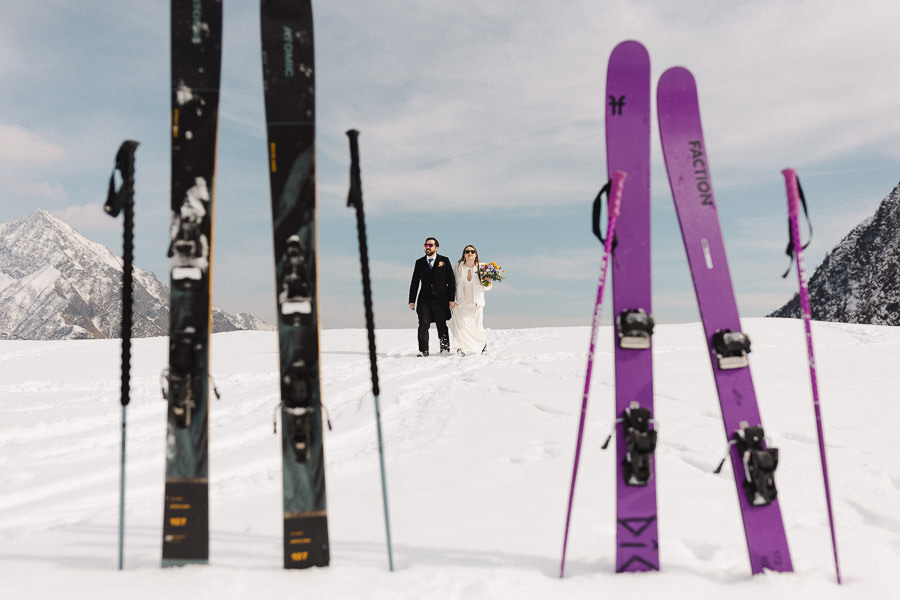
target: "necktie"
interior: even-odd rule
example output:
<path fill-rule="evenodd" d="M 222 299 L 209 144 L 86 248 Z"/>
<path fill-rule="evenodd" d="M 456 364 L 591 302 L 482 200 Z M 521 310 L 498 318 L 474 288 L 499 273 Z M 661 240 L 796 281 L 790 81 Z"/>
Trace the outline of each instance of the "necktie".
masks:
<path fill-rule="evenodd" d="M 433 268 L 434 260 L 433 258 L 429 258 L 428 261 L 430 270 L 431 269 Z"/>

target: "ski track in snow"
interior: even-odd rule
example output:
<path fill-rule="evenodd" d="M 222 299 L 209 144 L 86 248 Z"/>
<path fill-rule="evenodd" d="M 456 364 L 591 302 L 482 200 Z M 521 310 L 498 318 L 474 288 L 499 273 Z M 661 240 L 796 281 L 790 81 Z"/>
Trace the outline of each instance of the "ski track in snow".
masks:
<path fill-rule="evenodd" d="M 719 475 L 710 474 L 727 447 L 700 324 L 659 325 L 654 340 L 655 402 L 660 435 L 657 453 L 662 572 L 614 575 L 615 453 L 599 449 L 613 425 L 612 330 L 606 325 L 598 332 L 565 579 L 558 580 L 559 555 L 586 368 L 589 327 L 489 331 L 486 355 L 415 357 L 415 330 L 379 330 L 376 335 L 381 409 L 396 572 L 387 572 L 375 419 L 365 330 L 325 330 L 321 339 L 323 399 L 333 425 L 325 443 L 332 567 L 291 573 L 281 570 L 281 436 L 273 434 L 273 415 L 278 404 L 277 341 L 273 332 L 237 332 L 212 336 L 211 369 L 223 399 L 210 399 L 210 565 L 160 570 L 166 407 L 160 396 L 159 377 L 168 349 L 165 338 L 135 339 L 127 430 L 126 573 L 115 572 L 120 448 L 119 349 L 118 341 L 0 342 L 0 474 L 0 568 L 9 597 L 157 598 L 170 594 L 233 598 L 270 594 L 281 597 L 296 589 L 321 597 L 411 598 L 595 598 L 598 593 L 683 598 L 798 598 L 889 597 L 900 549 L 900 475 L 896 365 L 900 338 L 896 328 L 815 323 L 813 333 L 819 365 L 820 395 L 845 586 L 835 586 L 802 323 L 794 320 L 747 319 L 744 326 L 753 341 L 751 367 L 767 434 L 782 453 L 776 480 L 796 572 L 751 577 L 729 462 Z"/>

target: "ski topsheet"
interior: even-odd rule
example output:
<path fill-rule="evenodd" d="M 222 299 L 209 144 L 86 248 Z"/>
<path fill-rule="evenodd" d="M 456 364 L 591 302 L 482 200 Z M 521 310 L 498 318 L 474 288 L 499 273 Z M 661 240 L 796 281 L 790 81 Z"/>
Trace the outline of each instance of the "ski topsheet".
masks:
<path fill-rule="evenodd" d="M 650 248 L 650 63 L 646 49 L 639 42 L 627 41 L 617 45 L 610 56 L 607 73 L 606 105 L 607 172 L 624 171 L 628 173 L 628 181 L 623 190 L 612 268 L 615 355 L 617 491 L 617 541 L 616 572 L 659 570 L 655 465 L 654 456 L 656 433 L 653 421 L 652 335 Z"/>
<path fill-rule="evenodd" d="M 164 566 L 208 561 L 208 353 L 210 310 L 210 260 L 212 248 L 213 199 L 221 52 L 222 12 L 221 0 L 172 0 L 171 9 L 172 112 L 171 116 L 172 150 L 171 226 L 169 251 L 171 283 L 169 366 L 163 377 L 164 394 L 168 402 L 165 496 L 162 561 Z"/>
<path fill-rule="evenodd" d="M 316 258 L 315 101 L 312 9 L 310 0 L 261 0 L 262 54 L 268 145 L 280 356 L 284 534 L 284 568 L 297 568 L 328 565 L 329 560 L 319 365 L 319 337 Z"/>
<path fill-rule="evenodd" d="M 777 462 L 777 450 L 766 448 L 763 430 L 748 362 L 749 339 L 743 334 L 726 259 L 701 124 L 696 87 L 692 74 L 683 67 L 668 69 L 662 76 L 657 87 L 657 108 L 663 153 L 700 311 L 721 408 L 748 548 L 752 572 L 757 574 L 763 570 L 792 571 L 792 564 L 774 482 L 774 473 Z"/>

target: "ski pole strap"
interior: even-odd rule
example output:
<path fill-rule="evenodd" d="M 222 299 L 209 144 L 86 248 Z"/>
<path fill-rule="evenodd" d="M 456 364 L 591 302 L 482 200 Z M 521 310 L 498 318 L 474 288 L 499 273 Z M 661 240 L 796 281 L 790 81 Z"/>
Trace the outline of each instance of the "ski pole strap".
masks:
<path fill-rule="evenodd" d="M 600 224 L 602 209 L 602 199 L 605 194 L 607 198 L 607 206 L 609 207 L 610 194 L 611 190 L 612 180 L 611 178 L 599 191 L 593 203 L 592 225 L 594 235 L 600 240 L 601 244 L 605 244 L 605 241 Z M 612 248 L 616 248 L 616 240 L 614 235 Z"/>
<path fill-rule="evenodd" d="M 110 177 L 107 198 L 104 209 L 110 216 L 115 217 L 120 213 L 125 203 L 133 197 L 134 173 L 134 159 L 135 151 L 139 143 L 131 140 L 127 140 L 121 144 L 116 156 L 115 165 Z M 116 190 L 115 179 L 116 170 L 121 174 L 123 184 Z"/>
<path fill-rule="evenodd" d="M 802 208 L 807 225 L 808 235 L 808 239 L 806 243 L 801 246 L 801 250 L 805 250 L 810 245 L 813 230 L 809 216 L 808 209 L 802 187 L 798 178 L 795 176 L 799 200 Z M 786 278 L 791 270 L 791 266 L 794 262 L 795 256 L 793 241 L 791 235 L 791 218 L 789 215 L 788 222 L 788 240 L 787 247 L 785 252 L 788 256 L 790 260 L 787 270 L 783 273 L 782 278 Z"/>

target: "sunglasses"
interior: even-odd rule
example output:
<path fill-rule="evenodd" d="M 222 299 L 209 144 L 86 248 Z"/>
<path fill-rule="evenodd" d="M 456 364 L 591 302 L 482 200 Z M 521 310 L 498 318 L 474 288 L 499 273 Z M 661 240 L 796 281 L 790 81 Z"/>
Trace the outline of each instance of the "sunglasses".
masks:
<path fill-rule="evenodd" d="M 468 249 L 463 252 L 466 254 L 476 254 L 476 251 L 474 250 L 468 250 Z"/>
<path fill-rule="evenodd" d="M 424 246 L 428 248 L 434 247 L 434 244 L 430 243 L 425 243 Z"/>

